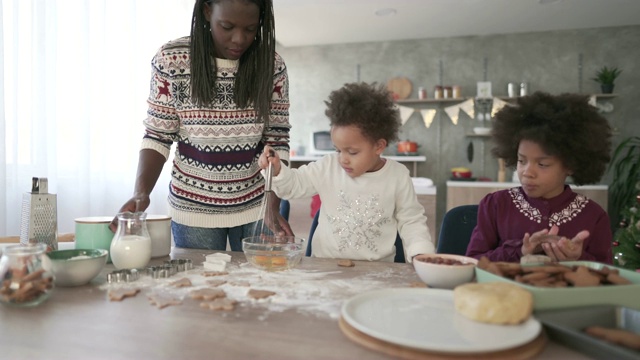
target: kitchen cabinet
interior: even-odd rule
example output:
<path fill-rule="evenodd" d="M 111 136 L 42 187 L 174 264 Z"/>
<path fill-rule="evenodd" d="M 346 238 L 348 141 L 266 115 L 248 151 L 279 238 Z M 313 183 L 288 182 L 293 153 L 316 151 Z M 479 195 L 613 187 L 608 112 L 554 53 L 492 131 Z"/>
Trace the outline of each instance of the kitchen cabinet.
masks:
<path fill-rule="evenodd" d="M 447 181 L 447 203 L 446 210 L 462 205 L 473 204 L 478 204 L 484 196 L 495 191 L 519 186 L 519 183 L 509 182 L 482 182 L 460 181 Z M 589 185 L 579 186 L 571 185 L 572 189 L 576 192 L 586 196 L 600 205 L 603 209 L 607 210 L 608 200 L 608 185 Z"/>

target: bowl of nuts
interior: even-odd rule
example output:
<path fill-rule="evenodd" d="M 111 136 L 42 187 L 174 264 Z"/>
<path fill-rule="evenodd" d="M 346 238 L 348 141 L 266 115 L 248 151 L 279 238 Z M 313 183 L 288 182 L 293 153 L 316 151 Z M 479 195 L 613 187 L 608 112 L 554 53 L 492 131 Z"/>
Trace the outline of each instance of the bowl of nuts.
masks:
<path fill-rule="evenodd" d="M 474 277 L 475 267 L 477 263 L 477 259 L 459 255 L 449 254 L 421 254 L 413 257 L 413 266 L 419 278 L 429 286 L 435 288 L 452 289 L 459 285 L 472 281 Z"/>

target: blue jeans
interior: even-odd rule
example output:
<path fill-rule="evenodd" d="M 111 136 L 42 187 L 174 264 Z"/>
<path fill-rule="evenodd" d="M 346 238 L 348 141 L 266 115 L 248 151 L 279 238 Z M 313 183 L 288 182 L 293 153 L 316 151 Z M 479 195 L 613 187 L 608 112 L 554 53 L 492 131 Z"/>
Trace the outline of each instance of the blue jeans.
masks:
<path fill-rule="evenodd" d="M 175 244 L 178 247 L 217 250 L 225 251 L 227 247 L 227 238 L 232 251 L 242 251 L 242 239 L 248 237 L 252 236 L 255 222 L 250 223 L 243 225 L 230 228 L 212 228 L 192 227 L 176 223 L 172 220 L 171 226 Z"/>

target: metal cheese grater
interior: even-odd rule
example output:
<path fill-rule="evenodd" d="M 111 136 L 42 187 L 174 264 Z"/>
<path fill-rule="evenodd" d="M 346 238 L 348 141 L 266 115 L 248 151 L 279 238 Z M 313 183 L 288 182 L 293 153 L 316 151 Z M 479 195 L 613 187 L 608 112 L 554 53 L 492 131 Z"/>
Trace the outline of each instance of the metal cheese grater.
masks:
<path fill-rule="evenodd" d="M 55 194 L 48 194 L 48 182 L 47 178 L 40 178 L 34 177 L 32 180 L 32 189 L 30 193 L 23 194 L 23 202 L 21 218 L 21 231 L 20 240 L 21 244 L 38 243 L 43 243 L 47 245 L 47 251 L 58 249 L 57 238 L 57 198 Z"/>

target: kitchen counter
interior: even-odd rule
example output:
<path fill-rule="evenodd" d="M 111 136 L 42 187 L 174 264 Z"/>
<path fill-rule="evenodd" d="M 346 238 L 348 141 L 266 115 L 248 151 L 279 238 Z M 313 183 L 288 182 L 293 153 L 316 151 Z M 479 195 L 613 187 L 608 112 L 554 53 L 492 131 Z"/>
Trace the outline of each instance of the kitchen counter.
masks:
<path fill-rule="evenodd" d="M 446 182 L 447 188 L 447 202 L 446 211 L 461 205 L 474 204 L 478 204 L 483 197 L 488 194 L 495 191 L 520 186 L 520 183 L 512 182 L 494 182 L 472 181 L 455 181 L 451 180 Z M 584 195 L 596 202 L 607 212 L 608 202 L 608 185 L 596 184 L 598 185 L 584 185 L 582 186 L 570 185 L 572 189 L 576 192 Z"/>
<path fill-rule="evenodd" d="M 143 288 L 138 295 L 120 302 L 107 300 L 108 287 L 120 287 L 124 285 L 106 283 L 106 274 L 114 269 L 110 263 L 89 285 L 71 288 L 56 288 L 49 300 L 34 308 L 0 306 L 0 349 L 3 358 L 90 359 L 198 359 L 207 358 L 240 359 L 389 359 L 386 355 L 368 349 L 349 340 L 338 327 L 339 308 L 344 300 L 368 290 L 406 286 L 419 280 L 410 264 L 401 264 L 357 261 L 354 268 L 339 268 L 333 259 L 304 258 L 298 268 L 282 273 L 265 273 L 248 266 L 242 252 L 229 252 L 233 258 L 227 269 L 229 283 L 222 286 L 228 297 L 239 300 L 233 311 L 213 311 L 199 306 L 200 301 L 185 297 L 181 305 L 159 309 L 148 302 L 147 293 L 160 291 L 187 294 L 190 288 L 176 289 L 167 283 L 187 276 L 194 281 L 208 279 L 201 276 L 203 256 L 213 251 L 179 249 L 173 248 L 170 258 L 188 258 L 194 261 L 195 269 L 166 279 L 154 280 L 146 276 L 127 285 Z M 587 359 L 583 355 L 550 340 L 537 359 Z M 249 287 L 277 291 L 272 299 L 252 300 L 245 295 Z M 165 258 L 152 259 L 152 264 L 160 264 Z M 427 322 L 424 326 L 438 326 Z"/>
<path fill-rule="evenodd" d="M 417 176 L 417 162 L 426 162 L 426 156 L 418 155 L 414 156 L 410 155 L 398 155 L 394 156 L 390 155 L 382 155 L 382 157 L 386 158 L 400 162 L 407 162 L 412 163 L 412 175 L 413 177 Z M 315 161 L 321 158 L 323 155 L 295 155 L 290 157 L 290 162 L 292 163 L 292 167 L 298 167 L 296 165 L 300 165 L 300 163 L 306 163 Z"/>

